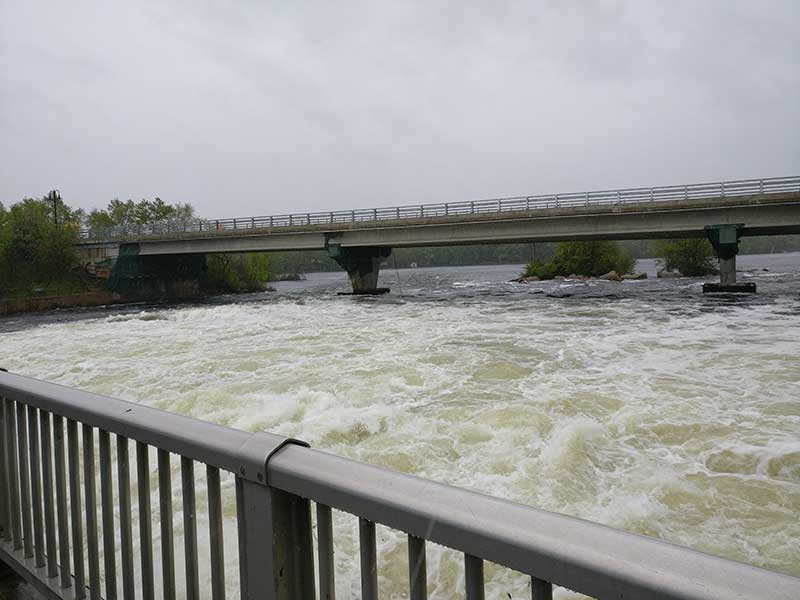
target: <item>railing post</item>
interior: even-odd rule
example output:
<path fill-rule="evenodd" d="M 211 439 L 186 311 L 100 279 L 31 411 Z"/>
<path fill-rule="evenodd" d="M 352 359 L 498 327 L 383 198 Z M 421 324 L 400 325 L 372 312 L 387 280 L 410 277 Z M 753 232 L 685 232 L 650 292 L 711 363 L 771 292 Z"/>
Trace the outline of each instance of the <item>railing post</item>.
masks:
<path fill-rule="evenodd" d="M 759 179 L 759 193 L 762 194 L 764 193 L 764 183 L 762 178 L 760 181 Z"/>
<path fill-rule="evenodd" d="M 334 222 L 334 218 L 332 210 L 329 214 L 329 222 L 332 224 Z"/>
<path fill-rule="evenodd" d="M 307 213 L 306 218 L 307 216 L 307 225 L 310 225 L 310 213 Z"/>
<path fill-rule="evenodd" d="M 272 216 L 270 216 L 270 222 L 269 220 L 270 226 L 271 229 L 273 226 L 273 221 L 274 217 Z"/>
<path fill-rule="evenodd" d="M 685 185 L 684 188 L 684 199 L 688 199 L 688 185 Z"/>
<path fill-rule="evenodd" d="M 269 600 L 314 600 L 316 593 L 314 583 L 313 546 L 311 530 L 310 501 L 276 489 L 236 476 L 236 493 L 238 521 L 240 582 L 242 600 L 252 600 L 265 598 Z"/>
<path fill-rule="evenodd" d="M 399 219 L 400 217 L 400 209 L 398 206 L 396 209 L 396 218 Z"/>
<path fill-rule="evenodd" d="M 253 217 L 251 217 L 251 229 L 254 229 L 255 227 L 255 218 Z"/>
<path fill-rule="evenodd" d="M 378 220 L 377 213 L 377 209 L 373 209 L 373 220 Z"/>
<path fill-rule="evenodd" d="M 725 184 L 723 181 L 721 184 L 721 196 L 724 197 L 725 197 Z"/>
<path fill-rule="evenodd" d="M 355 211 L 353 210 L 351 210 L 351 222 L 355 222 Z"/>
<path fill-rule="evenodd" d="M 5 429 L 4 412 L 5 414 L 3 398 L 0 398 L 0 539 L 8 539 L 9 523 L 8 519 L 9 515 L 7 496 L 7 492 L 9 489 L 6 479 L 6 439 L 7 437 Z"/>

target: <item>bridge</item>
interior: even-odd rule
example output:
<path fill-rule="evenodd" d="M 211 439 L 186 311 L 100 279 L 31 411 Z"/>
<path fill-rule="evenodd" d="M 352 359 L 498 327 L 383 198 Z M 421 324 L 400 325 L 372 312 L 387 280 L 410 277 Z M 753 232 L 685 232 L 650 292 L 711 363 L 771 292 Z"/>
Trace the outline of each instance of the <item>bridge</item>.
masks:
<path fill-rule="evenodd" d="M 175 223 L 156 223 L 83 231 L 80 247 L 87 252 L 106 249 L 144 262 L 149 257 L 302 250 L 326 250 L 349 274 L 354 293 L 375 293 L 380 265 L 393 248 L 427 246 L 585 240 L 609 240 L 708 237 L 721 261 L 721 286 L 736 289 L 735 259 L 740 237 L 800 233 L 800 176 L 789 177 L 506 198 L 475 201 L 211 220 L 200 219 Z"/>
<path fill-rule="evenodd" d="M 484 564 L 488 561 L 527 575 L 533 600 L 552 600 L 554 584 L 603 600 L 748 600 L 762 598 L 789 600 L 800 598 L 800 579 L 582 520 L 354 461 L 311 448 L 301 441 L 263 432 L 250 433 L 135 404 L 0 371 L 0 562 L 17 571 L 46 600 L 183 598 L 197 600 L 201 597 L 200 581 L 211 581 L 202 596 L 225 600 L 227 590 L 236 589 L 243 600 L 334 600 L 336 579 L 334 509 L 357 520 L 362 600 L 378 600 L 377 523 L 408 535 L 407 582 L 410 600 L 427 599 L 426 545 L 429 541 L 463 553 L 463 591 L 467 600 L 484 600 Z M 238 572 L 226 572 L 225 531 L 238 538 Z M 198 553 L 198 524 L 206 524 L 210 552 Z M 197 501 L 198 472 L 202 468 L 208 497 L 202 507 Z M 223 519 L 223 504 L 235 507 L 235 521 Z M 158 510 L 153 512 L 151 478 L 156 482 Z M 154 527 L 160 532 L 159 555 L 154 552 Z M 179 466 L 180 483 L 173 487 L 173 465 Z M 176 503 L 183 527 L 173 527 Z M 235 477 L 235 502 L 232 488 L 220 483 Z M 131 475 L 131 447 L 135 452 L 135 472 Z M 151 454 L 157 458 L 155 473 L 151 466 Z"/>

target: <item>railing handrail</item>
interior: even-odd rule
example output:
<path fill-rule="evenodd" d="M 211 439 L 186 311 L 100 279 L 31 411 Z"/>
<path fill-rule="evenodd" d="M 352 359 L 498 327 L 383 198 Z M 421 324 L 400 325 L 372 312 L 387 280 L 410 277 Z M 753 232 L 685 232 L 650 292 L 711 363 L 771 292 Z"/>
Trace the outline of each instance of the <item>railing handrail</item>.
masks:
<path fill-rule="evenodd" d="M 192 459 L 236 474 L 250 481 L 266 486 L 265 464 L 268 457 L 286 443 L 303 443 L 298 441 L 264 432 L 251 433 L 159 409 L 7 372 L 0 372 L 0 395 L 39 409 Z"/>
<path fill-rule="evenodd" d="M 800 579 L 566 515 L 551 512 L 337 456 L 309 448 L 287 446 L 274 455 L 267 466 L 272 486 L 446 546 L 597 598 L 664 599 L 668 598 L 697 599 L 725 598 L 729 600 L 762 597 L 768 589 L 771 600 L 800 598 Z"/>
<path fill-rule="evenodd" d="M 258 229 L 293 226 L 332 224 L 352 222 L 402 220 L 427 217 L 454 216 L 479 212 L 483 214 L 513 210 L 534 210 L 557 207 L 575 207 L 583 205 L 599 205 L 611 203 L 654 202 L 680 199 L 691 200 L 710 197 L 751 195 L 800 191 L 800 176 L 769 177 L 688 184 L 628 188 L 504 197 L 451 202 L 429 203 L 329 211 L 320 211 L 211 219 L 204 218 L 160 221 L 151 223 L 123 225 L 95 230 L 83 228 L 79 232 L 83 238 L 112 240 L 141 235 L 153 236 L 162 233 L 202 232 L 211 233 L 233 229 Z"/>
<path fill-rule="evenodd" d="M 168 451 L 237 474 L 237 511 L 239 520 L 240 556 L 243 588 L 269 585 L 275 568 L 269 546 L 290 535 L 305 557 L 311 557 L 308 500 L 353 514 L 368 523 L 379 523 L 457 550 L 477 559 L 487 560 L 597 598 L 677 599 L 697 600 L 769 597 L 775 600 L 800 598 L 800 578 L 775 572 L 572 517 L 551 512 L 318 451 L 274 434 L 244 432 L 153 408 L 18 375 L 0 371 L 0 397 L 83 425 L 85 455 L 92 459 L 91 427 L 156 447 L 159 451 L 159 486 L 169 508 L 170 494 L 169 478 L 162 479 L 161 453 L 169 467 Z M 274 561 L 284 560 L 294 572 L 280 575 L 296 580 L 301 587 L 314 565 L 275 550 Z M 140 474 L 139 499 L 150 496 L 146 454 L 136 457 L 145 461 Z M 28 484 L 27 462 L 20 477 L 25 490 Z M 14 550 L 0 544 L 0 555 L 14 556 Z M 96 505 L 87 497 L 87 522 Z M 278 597 L 303 598 L 307 591 Z M 37 581 L 22 562 L 17 567 Z M 149 500 L 145 500 L 145 525 L 149 516 Z M 270 571 L 258 570 L 262 560 Z M 97 570 L 91 578 L 99 586 Z M 86 489 L 94 490 L 93 478 Z"/>

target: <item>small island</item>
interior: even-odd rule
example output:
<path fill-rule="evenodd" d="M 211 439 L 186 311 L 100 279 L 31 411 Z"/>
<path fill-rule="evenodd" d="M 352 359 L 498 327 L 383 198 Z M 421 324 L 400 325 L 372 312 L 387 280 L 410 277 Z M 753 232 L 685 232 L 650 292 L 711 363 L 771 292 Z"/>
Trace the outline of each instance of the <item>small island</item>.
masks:
<path fill-rule="evenodd" d="M 556 279 L 588 279 L 593 278 L 611 281 L 647 279 L 646 272 L 633 272 L 635 260 L 629 252 L 617 243 L 612 241 L 580 241 L 558 243 L 549 261 L 535 258 L 528 263 L 522 275 L 512 281 L 522 283 Z M 656 249 L 662 269 L 658 273 L 658 278 L 670 278 L 688 276 L 701 276 L 718 273 L 716 262 L 711 245 L 706 239 L 687 239 L 683 240 L 665 240 L 657 242 Z"/>

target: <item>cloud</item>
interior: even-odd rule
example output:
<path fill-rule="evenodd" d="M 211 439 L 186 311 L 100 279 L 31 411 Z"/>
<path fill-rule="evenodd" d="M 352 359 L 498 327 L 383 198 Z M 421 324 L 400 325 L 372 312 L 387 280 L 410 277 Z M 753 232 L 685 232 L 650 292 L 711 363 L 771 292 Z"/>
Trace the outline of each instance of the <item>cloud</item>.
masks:
<path fill-rule="evenodd" d="M 473 199 L 482 197 L 793 174 L 800 163 L 800 7 L 796 2 L 569 2 L 227 3 L 167 1 L 138 3 L 3 3 L 0 7 L 0 197 L 5 203 L 59 187 L 67 201 L 86 207 L 102 205 L 114 197 L 161 197 L 169 201 L 190 201 L 209 217 Z"/>

